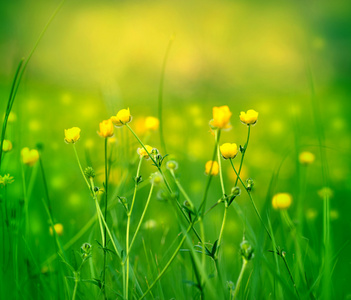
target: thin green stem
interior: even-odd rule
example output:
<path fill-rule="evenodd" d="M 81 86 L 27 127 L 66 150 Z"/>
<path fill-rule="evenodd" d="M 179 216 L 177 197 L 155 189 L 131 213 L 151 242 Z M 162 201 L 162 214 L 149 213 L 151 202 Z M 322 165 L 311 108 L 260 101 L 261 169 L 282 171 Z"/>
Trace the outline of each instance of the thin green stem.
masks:
<path fill-rule="evenodd" d="M 216 146 L 217 156 L 219 168 L 219 174 L 222 191 L 223 196 L 225 197 L 226 193 L 225 192 L 224 184 L 222 170 L 221 161 L 221 157 L 220 153 L 219 144 L 220 133 L 221 133 L 220 129 L 217 129 L 215 132 Z"/>
<path fill-rule="evenodd" d="M 107 147 L 107 143 L 108 139 L 109 138 L 105 137 L 104 143 L 105 173 L 105 207 L 104 216 L 105 222 L 107 222 L 107 218 L 108 200 L 108 166 Z M 106 236 L 107 238 L 106 230 L 106 226 L 104 229 L 104 241 L 103 245 L 104 249 L 103 254 L 104 260 L 103 258 L 104 263 L 103 263 L 102 284 L 102 289 L 105 300 L 106 298 L 105 280 L 106 278 L 106 253 L 107 255 L 106 249 L 107 245 L 107 241 Z"/>
<path fill-rule="evenodd" d="M 72 300 L 75 300 L 76 296 L 77 289 L 79 280 L 78 281 L 75 277 L 75 282 L 72 298 Z"/>
<path fill-rule="evenodd" d="M 72 143 L 72 144 L 75 154 L 80 170 L 83 177 L 90 191 L 95 187 L 91 186 L 90 185 L 85 175 L 81 165 L 80 161 L 75 145 L 75 143 Z"/>
<path fill-rule="evenodd" d="M 222 223 L 220 232 L 218 240 L 218 248 L 216 252 L 216 260 L 218 257 L 218 250 L 221 245 L 221 242 L 224 229 L 227 215 L 228 209 L 228 204 L 226 200 L 225 203 L 225 207 Z"/>
<path fill-rule="evenodd" d="M 233 299 L 236 299 L 237 295 L 239 291 L 240 286 L 243 276 L 247 263 L 247 261 L 244 257 L 243 260 L 243 261 L 240 273 L 236 283 L 235 289 L 233 295 Z"/>
<path fill-rule="evenodd" d="M 185 240 L 187 236 L 187 235 L 193 226 L 193 224 L 191 223 L 188 228 L 186 232 L 183 236 L 179 244 L 175 250 L 171 257 L 165 266 L 159 274 L 154 281 L 148 288 L 146 292 L 138 299 L 141 300 L 151 291 L 151 290 L 154 286 L 160 279 L 164 274 L 173 261 L 177 255 Z"/>
<path fill-rule="evenodd" d="M 93 198 L 94 198 L 97 212 L 97 216 L 101 233 L 102 241 L 103 246 L 105 244 L 104 227 L 103 227 L 99 212 L 99 204 L 97 200 L 96 194 L 94 188 L 92 188 Z M 92 177 L 90 177 L 90 182 L 92 187 L 94 187 L 94 181 Z"/>
<path fill-rule="evenodd" d="M 163 93 L 164 81 L 166 65 L 168 57 L 169 52 L 174 39 L 174 35 L 172 35 L 169 41 L 166 51 L 163 61 L 162 65 L 160 83 L 159 87 L 158 102 L 158 116 L 160 123 L 159 127 L 160 133 L 160 141 L 162 149 L 165 153 L 167 153 L 166 148 L 163 131 L 163 117 L 162 113 L 163 101 Z"/>
<path fill-rule="evenodd" d="M 140 157 L 139 163 L 138 165 L 134 188 L 133 196 L 132 200 L 131 207 L 127 214 L 127 218 L 126 239 L 126 257 L 125 264 L 126 269 L 125 276 L 126 276 L 125 280 L 124 299 L 128 299 L 129 279 L 129 251 L 130 253 L 129 246 L 129 240 L 130 224 L 131 216 L 133 209 L 136 197 L 137 189 L 138 185 L 138 181 L 140 174 L 140 170 L 143 157 Z"/>
<path fill-rule="evenodd" d="M 235 182 L 235 186 L 237 185 L 239 176 L 240 176 L 241 171 L 243 164 L 244 159 L 248 145 L 250 136 L 250 131 L 251 127 L 252 126 L 248 125 L 248 130 L 247 139 L 242 151 L 242 153 L 239 169 L 237 175 L 238 173 L 238 176 Z"/>

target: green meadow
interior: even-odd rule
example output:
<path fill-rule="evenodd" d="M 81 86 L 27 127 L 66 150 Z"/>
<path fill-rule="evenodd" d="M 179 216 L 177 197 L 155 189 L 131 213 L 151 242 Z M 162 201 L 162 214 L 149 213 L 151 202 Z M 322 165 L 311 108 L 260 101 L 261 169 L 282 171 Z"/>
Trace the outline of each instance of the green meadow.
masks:
<path fill-rule="evenodd" d="M 350 4 L 345 1 L 300 2 L 256 1 L 110 1 L 36 1 L 21 0 L 0 3 L 0 114 L 1 118 L 0 183 L 0 299 L 347 299 L 351 299 L 350 273 L 351 267 L 350 223 L 351 195 L 350 157 L 351 33 Z"/>

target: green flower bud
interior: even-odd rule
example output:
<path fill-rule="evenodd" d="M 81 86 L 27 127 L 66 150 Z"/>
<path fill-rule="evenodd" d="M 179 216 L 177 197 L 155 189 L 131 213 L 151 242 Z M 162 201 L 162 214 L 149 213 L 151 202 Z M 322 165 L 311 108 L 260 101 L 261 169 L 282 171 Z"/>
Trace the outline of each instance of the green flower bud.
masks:
<path fill-rule="evenodd" d="M 250 191 L 251 191 L 253 186 L 254 186 L 254 182 L 253 179 L 249 178 L 246 180 L 247 186 L 247 190 Z"/>
<path fill-rule="evenodd" d="M 241 193 L 241 189 L 238 187 L 233 187 L 231 190 L 231 194 L 236 197 L 237 195 L 238 197 Z"/>
<path fill-rule="evenodd" d="M 252 259 L 254 256 L 254 250 L 249 242 L 245 240 L 244 239 L 240 245 L 241 251 L 241 255 L 243 258 L 244 259 L 248 261 Z"/>
<path fill-rule="evenodd" d="M 167 169 L 172 170 L 177 170 L 178 168 L 178 163 L 176 161 L 172 160 L 171 160 L 167 162 L 166 167 Z"/>
<path fill-rule="evenodd" d="M 95 176 L 95 172 L 93 168 L 91 167 L 87 167 L 86 169 L 85 167 L 84 173 L 86 177 L 90 179 L 90 178 L 94 178 Z"/>

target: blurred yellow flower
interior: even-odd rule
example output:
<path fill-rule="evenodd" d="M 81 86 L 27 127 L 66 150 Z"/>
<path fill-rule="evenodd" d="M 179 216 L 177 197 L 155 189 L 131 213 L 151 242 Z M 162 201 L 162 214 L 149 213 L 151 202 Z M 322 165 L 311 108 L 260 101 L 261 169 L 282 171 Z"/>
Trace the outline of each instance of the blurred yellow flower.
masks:
<path fill-rule="evenodd" d="M 61 236 L 63 233 L 63 229 L 64 229 L 62 224 L 60 223 L 58 223 L 54 225 L 54 228 L 57 234 L 57 235 Z M 53 229 L 51 225 L 49 229 L 50 231 L 50 235 L 51 235 L 55 234 L 53 233 Z"/>
<path fill-rule="evenodd" d="M 137 153 L 141 156 L 140 157 L 146 158 L 144 159 L 149 159 L 149 156 L 145 149 L 142 147 L 141 147 L 137 149 Z M 145 145 L 145 147 L 150 154 L 151 154 L 151 153 L 153 149 L 154 148 L 148 145 Z"/>
<path fill-rule="evenodd" d="M 39 159 L 39 152 L 35 149 L 30 150 L 28 147 L 26 147 L 21 150 L 21 152 L 22 162 L 27 165 L 29 166 L 33 166 Z"/>
<path fill-rule="evenodd" d="M 232 114 L 228 106 L 223 106 L 219 107 L 213 107 L 213 118 L 210 122 L 210 126 L 215 127 L 221 129 L 226 129 L 231 128 L 229 122 L 232 115 Z"/>
<path fill-rule="evenodd" d="M 308 165 L 313 163 L 315 159 L 315 155 L 313 153 L 306 151 L 301 153 L 300 153 L 299 157 L 299 161 L 301 164 Z"/>
<path fill-rule="evenodd" d="M 114 132 L 114 129 L 113 124 L 111 119 L 107 119 L 109 120 L 104 120 L 101 122 L 99 124 L 100 131 L 97 133 L 101 136 L 106 138 L 109 137 L 113 136 Z"/>
<path fill-rule="evenodd" d="M 236 144 L 234 143 L 225 143 L 220 146 L 220 151 L 224 159 L 230 159 L 235 158 L 238 152 L 238 148 Z"/>
<path fill-rule="evenodd" d="M 73 143 L 77 142 L 80 138 L 80 135 L 81 129 L 77 127 L 72 127 L 72 128 L 64 130 L 65 134 L 65 142 L 68 143 Z"/>
<path fill-rule="evenodd" d="M 9 174 L 7 174 L 3 176 L 0 175 L 0 185 L 1 185 L 5 186 L 14 182 L 14 177 Z"/>
<path fill-rule="evenodd" d="M 111 119 L 114 125 L 118 127 L 120 127 L 128 123 L 132 120 L 132 116 L 131 116 L 129 108 L 127 109 L 123 109 L 119 111 L 118 112 L 116 116 L 112 116 Z"/>
<path fill-rule="evenodd" d="M 205 165 L 205 174 L 209 175 L 211 170 L 211 175 L 214 176 L 218 174 L 219 170 L 219 166 L 217 162 L 215 161 L 208 161 Z M 212 171 L 211 169 L 212 166 Z"/>
<path fill-rule="evenodd" d="M 272 205 L 274 209 L 285 209 L 289 208 L 292 202 L 292 197 L 290 194 L 286 193 L 279 193 L 275 195 L 274 196 L 272 200 Z"/>
<path fill-rule="evenodd" d="M 246 113 L 242 111 L 240 114 L 240 119 L 242 123 L 248 125 L 252 125 L 256 123 L 258 118 L 258 112 L 257 112 L 254 110 L 251 109 L 246 112 Z"/>
<path fill-rule="evenodd" d="M 332 189 L 328 187 L 323 187 L 322 189 L 318 190 L 318 195 L 323 199 L 325 198 L 323 197 L 332 198 L 334 195 L 334 193 Z"/>
<path fill-rule="evenodd" d="M 3 148 L 2 148 L 4 152 L 8 152 L 12 150 L 13 147 L 11 141 L 7 140 L 3 140 Z"/>
<path fill-rule="evenodd" d="M 151 116 L 147 117 L 146 116 L 145 123 L 145 128 L 148 130 L 157 130 L 159 127 L 159 119 Z"/>

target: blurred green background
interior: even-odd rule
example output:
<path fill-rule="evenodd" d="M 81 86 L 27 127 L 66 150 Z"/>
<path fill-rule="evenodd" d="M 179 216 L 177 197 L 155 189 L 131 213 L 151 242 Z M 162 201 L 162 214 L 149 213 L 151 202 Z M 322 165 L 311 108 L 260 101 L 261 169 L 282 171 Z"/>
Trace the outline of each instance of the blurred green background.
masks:
<path fill-rule="evenodd" d="M 267 204 L 266 194 L 272 174 L 282 165 L 273 192 L 290 192 L 296 199 L 299 194 L 299 169 L 296 155 L 306 150 L 316 154 L 316 161 L 308 167 L 304 208 L 309 229 L 306 233 L 310 246 L 318 252 L 322 244 L 322 201 L 318 193 L 325 184 L 321 175 L 322 164 L 319 136 L 327 157 L 328 181 L 333 193 L 331 200 L 331 217 L 333 253 L 339 253 L 332 276 L 333 293 L 338 297 L 350 297 L 351 287 L 347 284 L 350 273 L 350 199 L 351 193 L 350 154 L 351 28 L 350 1 L 181 1 L 66 1 L 45 34 L 28 65 L 13 108 L 18 120 L 9 124 L 7 136 L 14 144 L 13 152 L 6 154 L 1 173 L 12 173 L 16 180 L 10 192 L 13 197 L 21 198 L 20 149 L 26 146 L 34 148 L 38 142 L 44 145 L 43 159 L 47 174 L 50 194 L 56 221 L 64 224 L 63 242 L 68 241 L 94 214 L 94 207 L 77 167 L 72 146 L 64 144 L 64 129 L 77 126 L 83 130 L 77 147 L 85 166 L 91 163 L 98 172 L 103 173 L 103 140 L 97 135 L 98 123 L 117 113 L 119 109 L 129 107 L 133 116 L 131 126 L 143 136 L 140 120 L 149 115 L 157 116 L 157 101 L 162 63 L 170 37 L 175 35 L 167 63 L 164 88 L 164 130 L 168 153 L 180 163 L 179 178 L 198 205 L 205 185 L 204 163 L 211 159 L 214 142 L 208 126 L 213 106 L 228 105 L 233 113 L 231 130 L 222 134 L 221 142 L 245 143 L 246 129 L 239 121 L 239 112 L 252 108 L 259 112 L 259 121 L 253 129 L 243 175 L 255 179 L 255 198 L 260 210 Z M 27 56 L 59 1 L 2 1 L 0 5 L 0 115 L 4 114 L 12 80 L 19 60 Z M 32 243 L 42 246 L 35 250 L 46 258 L 54 252 L 53 246 L 42 244 L 49 237 L 47 221 L 40 199 L 43 193 L 39 179 L 30 210 L 32 232 L 36 236 Z M 118 188 L 123 173 L 135 157 L 138 144 L 124 128 L 116 130 L 115 159 L 112 187 Z M 239 268 L 238 246 L 242 238 L 243 224 L 232 210 L 225 233 L 227 264 Z M 154 201 L 146 218 L 156 220 L 155 236 L 161 237 L 167 229 L 176 234 L 178 227 L 172 227 L 173 214 L 167 203 Z M 219 230 L 223 210 L 214 210 L 210 216 L 209 239 L 214 240 Z M 254 229 L 261 226 L 244 194 L 238 201 Z M 133 170 L 118 192 L 122 196 L 133 187 Z M 229 163 L 223 162 L 227 189 L 231 188 L 233 181 Z M 217 201 L 220 188 L 217 177 L 209 201 Z M 159 136 L 157 131 L 150 137 L 149 144 L 160 148 Z M 142 173 L 146 179 L 153 168 L 144 164 Z M 115 220 L 124 219 L 119 205 Z M 316 92 L 313 97 L 311 78 Z M 158 238 L 149 244 L 160 244 Z M 102 186 L 103 177 L 96 182 Z"/>

